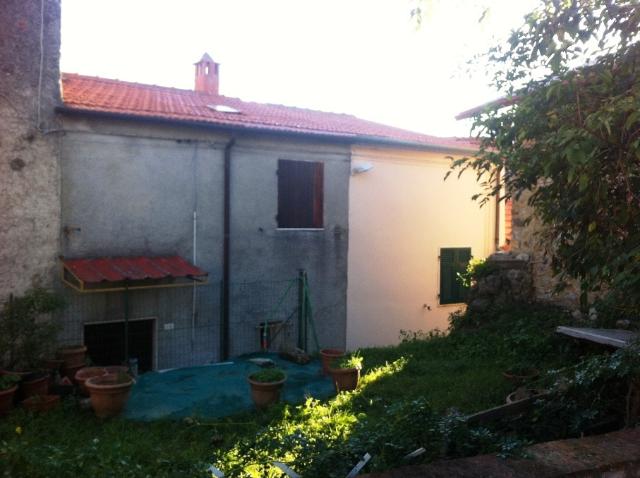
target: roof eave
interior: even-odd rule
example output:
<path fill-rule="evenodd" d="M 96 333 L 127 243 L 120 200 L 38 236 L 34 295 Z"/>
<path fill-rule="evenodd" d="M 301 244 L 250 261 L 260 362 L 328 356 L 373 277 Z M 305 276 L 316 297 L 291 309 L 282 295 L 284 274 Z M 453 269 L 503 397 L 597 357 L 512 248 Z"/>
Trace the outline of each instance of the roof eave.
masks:
<path fill-rule="evenodd" d="M 158 116 L 137 115 L 128 113 L 107 112 L 61 105 L 54 109 L 59 113 L 73 115 L 85 115 L 106 118 L 130 120 L 173 125 L 194 126 L 232 133 L 245 132 L 289 136 L 295 136 L 309 138 L 331 140 L 339 143 L 354 144 L 370 144 L 436 151 L 465 152 L 475 152 L 478 148 L 454 145 L 435 144 L 407 141 L 375 136 L 351 134 L 342 134 L 327 132 L 317 132 L 276 129 L 246 125 L 229 125 L 196 120 L 180 119 L 175 119 Z"/>

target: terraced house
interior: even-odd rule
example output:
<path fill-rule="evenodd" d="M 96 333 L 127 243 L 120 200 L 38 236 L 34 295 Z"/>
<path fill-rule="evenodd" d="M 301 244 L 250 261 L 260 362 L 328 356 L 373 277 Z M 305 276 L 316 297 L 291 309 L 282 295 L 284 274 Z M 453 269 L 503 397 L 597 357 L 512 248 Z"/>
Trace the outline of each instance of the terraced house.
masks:
<path fill-rule="evenodd" d="M 56 97 L 59 2 L 46 2 L 47 40 L 43 57 L 52 64 L 35 95 L 48 95 L 40 108 L 52 124 L 35 130 L 36 137 L 51 143 L 52 151 L 36 160 L 49 166 L 60 213 L 50 226 L 57 232 L 50 237 L 43 283 L 63 288 L 69 300 L 61 341 L 87 343 L 96 360 L 113 362 L 121 355 L 138 357 L 142 370 L 206 363 L 257 350 L 270 340 L 272 346 L 316 340 L 323 347 L 355 347 L 396 342 L 400 329 L 429 329 L 446 326 L 446 317 L 462 300 L 455 276 L 471 255 L 483 256 L 496 249 L 496 208 L 480 209 L 469 199 L 478 187 L 472 178 L 443 182 L 450 156 L 468 153 L 476 147 L 471 140 L 428 136 L 362 120 L 349 115 L 247 102 L 220 94 L 221 67 L 207 53 L 196 63 L 193 91 L 64 73 L 60 74 L 60 98 Z M 302 331 L 296 319 L 303 294 L 313 309 L 313 329 Z M 30 48 L 37 49 L 38 13 L 15 1 L 13 6 L 32 23 Z M 26 170 L 9 172 L 26 191 L 33 180 Z M 7 280 L 2 294 L 21 289 Z M 307 287 L 300 287 L 300 270 L 308 277 Z M 37 67 L 30 72 L 29 83 L 39 76 Z"/>

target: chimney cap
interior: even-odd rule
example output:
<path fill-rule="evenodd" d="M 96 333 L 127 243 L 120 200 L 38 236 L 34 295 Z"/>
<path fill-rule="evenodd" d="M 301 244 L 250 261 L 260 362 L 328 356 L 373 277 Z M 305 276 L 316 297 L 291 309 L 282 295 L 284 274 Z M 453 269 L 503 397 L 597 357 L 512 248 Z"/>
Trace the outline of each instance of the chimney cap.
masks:
<path fill-rule="evenodd" d="M 196 65 L 203 63 L 216 63 L 211 57 L 206 51 L 198 62 L 194 63 Z"/>

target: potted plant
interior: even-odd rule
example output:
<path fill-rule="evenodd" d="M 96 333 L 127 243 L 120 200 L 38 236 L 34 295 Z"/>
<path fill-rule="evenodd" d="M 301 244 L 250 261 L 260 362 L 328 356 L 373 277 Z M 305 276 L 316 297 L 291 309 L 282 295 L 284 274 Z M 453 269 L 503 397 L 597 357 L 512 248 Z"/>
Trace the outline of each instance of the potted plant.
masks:
<path fill-rule="evenodd" d="M 336 367 L 329 368 L 332 376 L 337 392 L 355 390 L 358 384 L 363 363 L 363 359 L 358 352 L 354 354 L 341 358 L 337 363 Z"/>
<path fill-rule="evenodd" d="M 89 393 L 90 397 L 91 405 L 96 415 L 101 418 L 108 418 L 118 415 L 124 408 L 128 399 L 131 388 L 133 384 L 133 379 L 126 373 L 121 372 L 116 374 L 109 374 L 88 378 L 84 384 Z"/>
<path fill-rule="evenodd" d="M 20 380 L 19 376 L 8 374 L 0 375 L 0 416 L 5 415 L 13 406 L 14 396 L 18 388 L 18 384 Z"/>
<path fill-rule="evenodd" d="M 22 401 L 22 406 L 26 409 L 33 412 L 45 412 L 49 411 L 54 408 L 59 404 L 60 400 L 60 395 L 34 395 Z"/>
<path fill-rule="evenodd" d="M 285 372 L 281 369 L 275 367 L 265 368 L 248 376 L 248 381 L 250 385 L 252 398 L 257 408 L 262 409 L 266 408 L 270 405 L 278 402 L 280 397 L 280 393 L 286 378 Z"/>
<path fill-rule="evenodd" d="M 325 375 L 329 375 L 329 371 L 331 367 L 333 361 L 344 356 L 345 352 L 338 349 L 334 349 L 329 348 L 325 349 L 321 349 L 320 353 L 322 365 L 322 373 Z"/>

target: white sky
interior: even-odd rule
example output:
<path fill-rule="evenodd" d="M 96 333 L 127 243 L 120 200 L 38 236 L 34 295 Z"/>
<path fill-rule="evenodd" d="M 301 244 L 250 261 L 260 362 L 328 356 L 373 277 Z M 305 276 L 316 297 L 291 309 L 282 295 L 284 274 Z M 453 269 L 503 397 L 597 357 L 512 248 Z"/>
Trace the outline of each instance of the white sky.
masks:
<path fill-rule="evenodd" d="M 459 112 L 495 98 L 498 94 L 487 87 L 487 78 L 480 74 L 469 76 L 465 71 L 465 62 L 475 54 L 482 52 L 521 23 L 523 15 L 532 9 L 537 0 L 431 0 L 427 19 L 418 31 L 410 19 L 411 3 L 405 0 L 62 0 L 62 71 L 182 88 L 193 88 L 194 64 L 206 50 L 221 66 L 221 94 L 251 101 L 266 102 L 353 114 L 359 117 L 419 132 L 443 136 L 468 135 L 468 123 L 455 121 L 454 116 Z M 483 4 L 490 7 L 490 14 L 481 24 L 477 22 L 484 9 Z"/>

